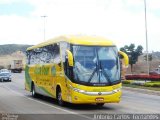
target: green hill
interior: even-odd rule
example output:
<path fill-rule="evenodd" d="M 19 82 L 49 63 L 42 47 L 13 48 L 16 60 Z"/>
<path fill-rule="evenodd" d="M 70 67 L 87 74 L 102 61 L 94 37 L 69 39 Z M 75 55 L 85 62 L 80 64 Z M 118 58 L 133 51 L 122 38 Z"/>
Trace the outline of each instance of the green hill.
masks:
<path fill-rule="evenodd" d="M 33 45 L 28 45 L 14 44 L 6 44 L 4 45 L 0 45 L 0 55 L 9 55 L 17 51 L 21 51 L 25 53 L 26 49 L 31 46 Z"/>

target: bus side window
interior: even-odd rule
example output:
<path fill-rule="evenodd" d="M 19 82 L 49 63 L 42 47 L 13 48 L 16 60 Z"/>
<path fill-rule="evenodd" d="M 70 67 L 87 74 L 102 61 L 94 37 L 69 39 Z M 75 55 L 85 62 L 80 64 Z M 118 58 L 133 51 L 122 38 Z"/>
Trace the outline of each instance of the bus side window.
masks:
<path fill-rule="evenodd" d="M 58 45 L 57 43 L 53 45 L 53 59 L 54 63 L 59 64 L 60 64 L 60 50 L 59 43 Z"/>
<path fill-rule="evenodd" d="M 26 57 L 27 55 L 26 62 L 29 66 L 30 62 L 31 56 L 31 51 L 26 51 Z"/>
<path fill-rule="evenodd" d="M 37 61 L 37 54 L 35 49 L 34 49 L 30 51 L 29 54 L 30 58 L 29 56 L 29 63 L 33 65 L 34 64 L 38 64 Z"/>
<path fill-rule="evenodd" d="M 66 75 L 69 76 L 69 71 L 68 67 L 69 67 L 68 63 L 68 59 L 66 55 L 65 57 L 64 68 L 64 70 Z"/>
<path fill-rule="evenodd" d="M 62 61 L 64 68 L 64 72 L 67 77 L 71 79 L 72 73 L 71 71 L 73 70 L 69 70 L 72 68 L 69 67 L 68 60 L 66 53 L 66 50 L 70 50 L 70 45 L 68 43 L 64 42 L 60 42 L 61 53 L 62 57 Z"/>
<path fill-rule="evenodd" d="M 71 80 L 73 79 L 73 67 L 69 66 L 68 59 L 67 55 L 65 58 L 66 59 L 64 63 L 64 70 L 67 77 Z"/>

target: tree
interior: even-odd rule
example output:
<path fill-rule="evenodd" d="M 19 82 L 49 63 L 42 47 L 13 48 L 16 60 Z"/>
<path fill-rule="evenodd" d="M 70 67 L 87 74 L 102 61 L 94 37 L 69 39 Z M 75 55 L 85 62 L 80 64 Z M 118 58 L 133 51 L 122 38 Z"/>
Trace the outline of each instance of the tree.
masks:
<path fill-rule="evenodd" d="M 137 48 L 135 48 L 135 44 L 132 44 L 128 45 L 130 46 L 126 45 L 123 47 L 119 49 L 124 52 L 128 55 L 129 59 L 129 63 L 131 67 L 131 73 L 132 71 L 133 65 L 136 64 L 137 60 L 138 62 L 138 58 L 142 53 L 143 47 L 140 45 L 137 46 Z"/>

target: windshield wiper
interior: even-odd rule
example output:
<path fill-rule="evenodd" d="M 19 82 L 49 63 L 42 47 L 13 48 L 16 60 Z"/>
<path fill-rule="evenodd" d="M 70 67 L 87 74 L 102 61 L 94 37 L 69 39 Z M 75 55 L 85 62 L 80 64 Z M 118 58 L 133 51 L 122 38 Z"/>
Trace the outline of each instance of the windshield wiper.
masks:
<path fill-rule="evenodd" d="M 111 83 L 111 81 L 109 76 L 102 66 L 101 60 L 100 62 L 99 60 L 100 66 L 100 70 L 101 68 L 102 72 L 106 79 L 109 83 L 110 85 Z"/>
<path fill-rule="evenodd" d="M 97 77 L 99 81 L 100 84 L 101 82 L 101 78 L 102 74 L 103 74 L 105 78 L 108 82 L 110 85 L 111 83 L 111 82 L 110 78 L 108 74 L 104 69 L 102 66 L 101 59 L 100 61 L 99 56 L 97 50 L 95 50 L 96 55 L 97 59 L 96 64 L 95 62 L 96 67 L 92 73 L 88 80 L 88 83 L 90 83 L 92 79 L 95 74 L 96 73 L 97 73 Z"/>
<path fill-rule="evenodd" d="M 111 81 L 109 76 L 106 71 L 102 68 L 102 70 L 103 74 L 111 86 Z"/>
<path fill-rule="evenodd" d="M 88 83 L 90 83 L 94 75 L 97 70 L 97 68 L 95 68 L 88 81 Z"/>
<path fill-rule="evenodd" d="M 98 66 L 96 62 L 95 65 L 96 63 L 96 67 L 90 77 L 88 81 L 88 83 L 90 83 L 95 73 L 97 72 L 97 77 L 98 75 Z"/>

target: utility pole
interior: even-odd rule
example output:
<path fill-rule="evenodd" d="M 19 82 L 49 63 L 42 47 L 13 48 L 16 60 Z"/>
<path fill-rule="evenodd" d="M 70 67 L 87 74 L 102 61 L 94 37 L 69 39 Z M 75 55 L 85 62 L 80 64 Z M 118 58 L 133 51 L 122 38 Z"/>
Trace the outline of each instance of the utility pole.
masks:
<path fill-rule="evenodd" d="M 46 29 L 45 31 L 46 28 L 45 27 L 46 17 L 48 16 L 43 15 L 45 16 L 41 16 L 44 20 L 44 42 L 45 40 L 45 35 Z"/>
<path fill-rule="evenodd" d="M 149 76 L 149 62 L 148 49 L 148 35 L 147 24 L 147 20 L 146 7 L 146 0 L 144 0 L 144 5 L 145 19 L 145 31 L 146 45 L 146 52 L 147 56 L 146 54 L 147 66 L 147 73 Z"/>

